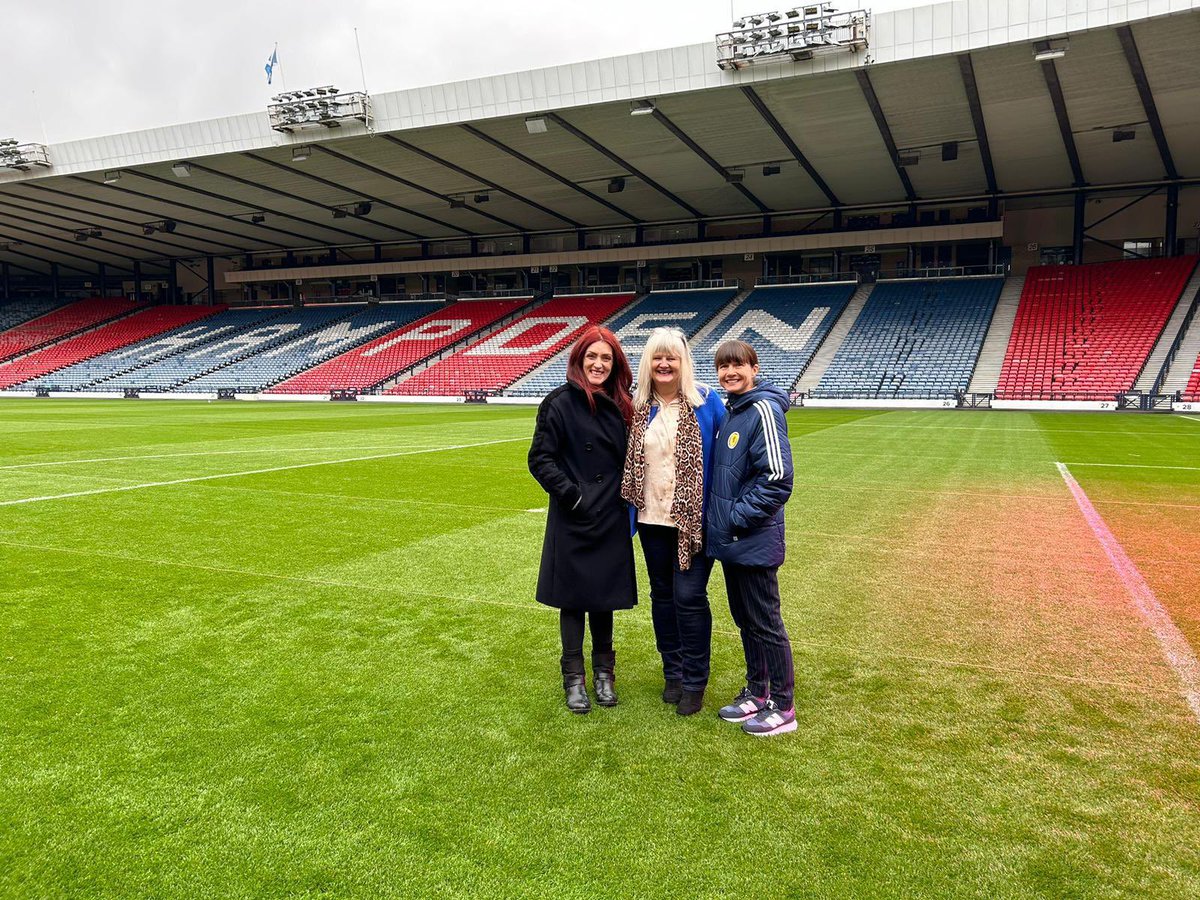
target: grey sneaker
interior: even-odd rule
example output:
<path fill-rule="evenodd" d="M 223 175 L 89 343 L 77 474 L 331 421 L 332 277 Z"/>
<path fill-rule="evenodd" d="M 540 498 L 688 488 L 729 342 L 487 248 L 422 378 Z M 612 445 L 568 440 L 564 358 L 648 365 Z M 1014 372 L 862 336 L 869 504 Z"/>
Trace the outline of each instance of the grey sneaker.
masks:
<path fill-rule="evenodd" d="M 794 709 L 780 710 L 773 701 L 768 699 L 762 709 L 750 719 L 744 722 L 742 728 L 748 734 L 755 736 L 770 736 L 792 732 L 797 728 Z"/>
<path fill-rule="evenodd" d="M 747 688 L 743 688 L 730 704 L 723 707 L 719 710 L 718 714 L 721 719 L 731 722 L 742 722 L 754 716 L 764 707 L 767 699 L 757 697 Z"/>

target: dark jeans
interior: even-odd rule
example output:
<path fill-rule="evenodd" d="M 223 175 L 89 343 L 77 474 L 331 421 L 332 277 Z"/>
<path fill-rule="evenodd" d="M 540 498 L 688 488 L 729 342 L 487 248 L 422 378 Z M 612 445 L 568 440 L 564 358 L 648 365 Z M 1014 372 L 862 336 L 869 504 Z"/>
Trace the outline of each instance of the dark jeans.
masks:
<path fill-rule="evenodd" d="M 783 711 L 793 707 L 794 677 L 792 650 L 782 615 L 776 568 L 745 566 L 722 562 L 732 618 L 740 630 L 747 668 L 746 678 L 747 686 L 757 697 L 770 697 Z"/>
<path fill-rule="evenodd" d="M 708 601 L 707 586 L 714 561 L 702 553 L 694 558 L 686 571 L 680 571 L 678 564 L 678 531 L 673 527 L 639 524 L 638 531 L 649 576 L 652 618 L 658 649 L 662 657 L 664 680 L 679 680 L 686 691 L 703 691 L 707 685 L 710 668 L 712 617 Z"/>

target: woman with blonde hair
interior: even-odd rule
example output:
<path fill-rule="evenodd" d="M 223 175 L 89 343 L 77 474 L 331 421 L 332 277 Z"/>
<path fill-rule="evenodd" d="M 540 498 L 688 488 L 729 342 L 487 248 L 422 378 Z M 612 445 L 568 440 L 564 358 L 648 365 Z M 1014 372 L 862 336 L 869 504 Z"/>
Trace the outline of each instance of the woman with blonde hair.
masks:
<path fill-rule="evenodd" d="M 716 391 L 695 381 L 693 358 L 686 337 L 679 329 L 662 327 L 653 329 L 640 360 L 621 492 L 621 496 L 637 510 L 638 531 L 649 577 L 656 644 L 663 660 L 664 702 L 675 704 L 678 715 L 692 715 L 701 709 L 709 675 L 712 619 L 706 590 L 713 562 L 704 552 L 704 506 L 716 433 L 725 417 L 725 407 Z"/>

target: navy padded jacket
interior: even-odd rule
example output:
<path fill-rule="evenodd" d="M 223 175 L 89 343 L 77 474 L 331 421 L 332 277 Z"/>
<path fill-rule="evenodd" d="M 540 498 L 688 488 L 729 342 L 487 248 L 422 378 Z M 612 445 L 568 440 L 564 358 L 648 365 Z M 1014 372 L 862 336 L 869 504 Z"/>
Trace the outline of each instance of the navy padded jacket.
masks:
<path fill-rule="evenodd" d="M 790 404 L 789 396 L 774 385 L 760 381 L 749 391 L 740 395 L 732 395 L 727 402 L 729 416 L 721 426 L 714 451 L 712 480 L 707 508 L 707 553 L 714 558 L 744 566 L 777 567 L 783 563 L 785 555 L 784 505 L 791 495 L 793 484 L 793 466 L 785 416 Z"/>

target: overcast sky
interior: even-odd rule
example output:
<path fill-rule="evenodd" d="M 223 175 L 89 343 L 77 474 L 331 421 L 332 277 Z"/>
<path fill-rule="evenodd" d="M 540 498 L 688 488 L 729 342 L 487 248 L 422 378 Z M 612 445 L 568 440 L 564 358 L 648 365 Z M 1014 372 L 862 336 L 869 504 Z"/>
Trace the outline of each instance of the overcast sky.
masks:
<path fill-rule="evenodd" d="M 279 77 L 268 87 L 263 66 L 277 42 L 283 81 L 290 90 L 332 83 L 345 90 L 362 88 L 354 31 L 357 26 L 368 89 L 375 93 L 712 40 L 715 33 L 730 28 L 730 0 L 519 0 L 507 3 L 454 0 L 290 0 L 190 0 L 109 0 L 91 4 L 76 0 L 0 1 L 4 46 L 0 59 L 0 137 L 51 143 L 257 111 L 284 87 Z M 734 16 L 787 8 L 792 4 L 755 0 L 733 0 Z M 922 5 L 922 0 L 880 0 L 866 5 L 877 11 Z M 844 2 L 837 7 L 847 11 L 861 4 Z"/>

